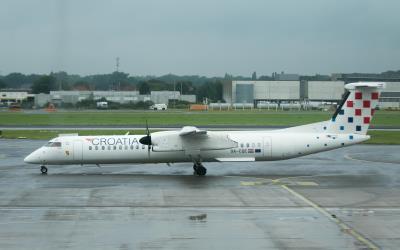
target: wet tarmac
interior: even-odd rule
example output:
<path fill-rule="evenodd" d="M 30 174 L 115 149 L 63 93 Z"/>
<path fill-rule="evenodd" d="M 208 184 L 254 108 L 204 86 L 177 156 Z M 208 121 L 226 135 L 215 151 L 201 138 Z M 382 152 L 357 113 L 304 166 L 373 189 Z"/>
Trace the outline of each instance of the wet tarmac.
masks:
<path fill-rule="evenodd" d="M 382 146 L 362 145 L 280 162 L 232 163 L 207 163 L 208 173 L 205 177 L 192 176 L 192 165 L 180 164 L 113 165 L 100 167 L 92 166 L 49 166 L 49 175 L 41 175 L 38 166 L 24 164 L 22 160 L 27 154 L 44 143 L 44 141 L 16 140 L 0 140 L 0 249 L 226 249 L 366 249 L 370 248 L 399 249 L 400 242 L 400 146 Z"/>

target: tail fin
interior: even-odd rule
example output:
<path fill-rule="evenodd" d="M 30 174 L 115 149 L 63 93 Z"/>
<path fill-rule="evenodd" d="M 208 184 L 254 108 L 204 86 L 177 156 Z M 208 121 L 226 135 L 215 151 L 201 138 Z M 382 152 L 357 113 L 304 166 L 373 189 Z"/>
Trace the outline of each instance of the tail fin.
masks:
<path fill-rule="evenodd" d="M 352 83 L 345 85 L 347 91 L 341 103 L 338 107 L 330 122 L 328 124 L 328 131 L 332 133 L 350 133 L 366 135 L 366 134 L 378 103 L 380 91 L 385 87 L 385 83 L 375 82 L 360 82 L 356 83 Z"/>

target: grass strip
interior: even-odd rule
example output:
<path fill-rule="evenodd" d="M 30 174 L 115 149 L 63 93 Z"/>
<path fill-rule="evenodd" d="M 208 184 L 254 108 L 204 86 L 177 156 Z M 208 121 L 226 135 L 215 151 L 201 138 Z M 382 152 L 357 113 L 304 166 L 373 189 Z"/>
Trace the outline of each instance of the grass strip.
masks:
<path fill-rule="evenodd" d="M 114 126 L 123 125 L 144 125 L 148 121 L 149 125 L 153 126 L 172 125 L 187 125 L 196 126 L 219 125 L 245 125 L 268 126 L 292 126 L 305 124 L 327 120 L 332 116 L 332 112 L 312 111 L 256 111 L 219 111 L 203 112 L 173 111 L 156 112 L 154 111 L 117 111 L 113 112 L 107 111 L 88 111 L 76 112 L 68 111 L 48 113 L 39 111 L 7 112 L 0 112 L 0 125 L 4 126 L 23 125 L 27 126 L 34 125 L 38 126 L 43 125 L 110 125 Z M 375 126 L 400 126 L 400 112 L 378 110 L 375 115 L 372 124 Z"/>

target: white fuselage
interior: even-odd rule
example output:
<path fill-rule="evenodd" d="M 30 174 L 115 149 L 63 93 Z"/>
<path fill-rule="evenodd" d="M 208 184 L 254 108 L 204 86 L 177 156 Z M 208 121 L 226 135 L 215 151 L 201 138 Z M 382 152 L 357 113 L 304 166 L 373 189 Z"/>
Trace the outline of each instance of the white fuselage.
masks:
<path fill-rule="evenodd" d="M 204 162 L 217 161 L 269 161 L 287 159 L 329 150 L 358 143 L 369 139 L 369 135 L 347 134 L 307 133 L 282 132 L 279 130 L 273 131 L 235 131 L 211 132 L 215 135 L 224 137 L 225 136 L 236 143 L 234 147 L 223 149 L 202 149 L 197 152 L 199 158 L 194 159 L 189 150 L 185 147 L 161 151 L 156 151 L 151 147 L 140 143 L 139 140 L 143 135 L 88 136 L 64 136 L 58 137 L 50 141 L 48 145 L 43 146 L 32 153 L 25 158 L 25 162 L 44 165 L 75 164 L 105 164 L 128 163 L 157 163 L 190 162 L 196 160 Z"/>

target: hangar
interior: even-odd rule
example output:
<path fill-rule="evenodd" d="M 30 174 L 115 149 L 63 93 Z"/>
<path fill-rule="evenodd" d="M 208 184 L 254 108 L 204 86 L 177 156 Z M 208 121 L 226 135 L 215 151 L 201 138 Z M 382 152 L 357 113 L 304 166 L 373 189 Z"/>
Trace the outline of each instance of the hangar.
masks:
<path fill-rule="evenodd" d="M 320 101 L 336 102 L 340 101 L 344 92 L 344 81 L 263 81 L 226 81 L 223 85 L 223 99 L 232 105 L 239 103 L 252 103 L 256 107 L 259 103 L 268 102 L 278 103 L 287 102 Z"/>
<path fill-rule="evenodd" d="M 231 80 L 223 82 L 223 98 L 227 105 L 234 107 L 242 106 L 245 107 L 258 107 L 267 103 L 270 105 L 284 105 L 290 103 L 298 105 L 307 105 L 312 102 L 331 103 L 339 103 L 344 93 L 344 85 L 348 82 L 343 80 L 321 81 L 308 81 L 304 80 L 284 81 L 254 81 L 256 80 L 240 81 Z M 377 81 L 382 81 L 386 82 L 386 89 L 381 94 L 379 107 L 383 108 L 400 108 L 400 81 L 384 81 L 388 79 L 371 79 Z"/>

